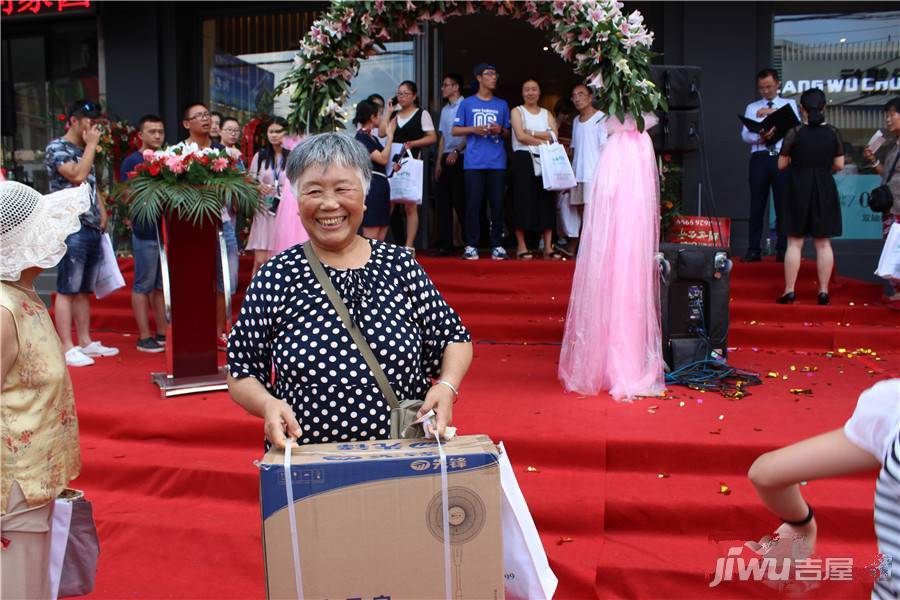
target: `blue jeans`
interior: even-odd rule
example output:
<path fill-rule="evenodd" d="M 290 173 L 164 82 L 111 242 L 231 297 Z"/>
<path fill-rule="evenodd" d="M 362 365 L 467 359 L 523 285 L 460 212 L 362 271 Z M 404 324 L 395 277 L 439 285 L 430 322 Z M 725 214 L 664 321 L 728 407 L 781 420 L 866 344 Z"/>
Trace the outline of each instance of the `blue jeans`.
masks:
<path fill-rule="evenodd" d="M 132 234 L 132 243 L 134 259 L 134 274 L 133 293 L 147 295 L 155 289 L 162 289 L 162 277 L 159 253 L 159 245 L 157 239 L 142 239 Z"/>
<path fill-rule="evenodd" d="M 101 239 L 101 232 L 97 229 L 83 226 L 80 230 L 69 235 L 65 241 L 67 248 L 66 252 L 58 266 L 57 281 L 57 293 L 65 295 L 89 294 L 93 292 L 102 258 Z"/>
<path fill-rule="evenodd" d="M 238 247 L 234 224 L 234 220 L 221 223 L 226 245 L 227 256 L 230 284 L 230 295 L 234 295 L 237 290 L 238 268 Z M 224 294 L 224 285 L 222 273 L 222 265 L 220 257 L 218 243 L 216 244 L 217 291 Z"/>
<path fill-rule="evenodd" d="M 489 202 L 490 212 L 490 247 L 497 247 L 502 245 L 504 224 L 503 205 L 503 195 L 505 180 L 505 170 L 469 169 L 464 172 L 466 202 L 465 213 L 465 242 L 467 246 L 478 247 L 480 235 L 480 222 L 481 208 L 485 199 Z"/>

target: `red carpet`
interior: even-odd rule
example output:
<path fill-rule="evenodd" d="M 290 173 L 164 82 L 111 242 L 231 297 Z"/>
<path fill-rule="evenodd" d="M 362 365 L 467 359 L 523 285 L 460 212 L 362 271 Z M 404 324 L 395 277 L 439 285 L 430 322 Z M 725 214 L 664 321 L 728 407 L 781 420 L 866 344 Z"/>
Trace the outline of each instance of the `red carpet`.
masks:
<path fill-rule="evenodd" d="M 879 305 L 879 288 L 842 278 L 833 288 L 833 306 L 815 307 L 814 272 L 805 264 L 798 292 L 802 304 L 786 307 L 771 304 L 780 291 L 780 264 L 737 265 L 732 281 L 731 364 L 765 373 L 776 371 L 788 379 L 768 378 L 740 401 L 673 387 L 668 398 L 619 405 L 606 396 L 588 398 L 563 393 L 555 377 L 558 352 L 573 263 L 499 262 L 422 258 L 422 262 L 476 338 L 476 357 L 456 408 L 455 421 L 463 433 L 485 433 L 505 443 L 560 583 L 557 598 L 624 598 L 769 597 L 775 594 L 760 584 L 725 583 L 710 591 L 707 580 L 733 540 L 759 539 L 778 524 L 760 504 L 745 476 L 750 463 L 762 452 L 841 425 L 850 414 L 858 394 L 876 380 L 900 374 L 900 313 Z M 94 598 L 263 598 L 265 593 L 260 540 L 256 471 L 251 462 L 261 455 L 262 421 L 244 414 L 222 393 L 161 400 L 148 372 L 164 369 L 164 357 L 134 351 L 135 336 L 109 332 L 97 335 L 104 343 L 118 345 L 123 353 L 89 368 L 72 370 L 81 424 L 84 469 L 74 486 L 84 488 L 93 502 L 103 548 Z M 803 489 L 820 520 L 818 556 L 855 558 L 855 582 L 828 582 L 807 596 L 815 598 L 867 598 L 870 584 L 863 571 L 876 554 L 872 521 L 873 475 L 811 483 Z M 95 304 L 94 327 L 122 332 L 134 330 L 127 290 Z M 878 352 L 878 359 L 865 353 L 847 355 L 860 347 Z M 792 395 L 791 388 L 808 388 L 813 394 Z"/>

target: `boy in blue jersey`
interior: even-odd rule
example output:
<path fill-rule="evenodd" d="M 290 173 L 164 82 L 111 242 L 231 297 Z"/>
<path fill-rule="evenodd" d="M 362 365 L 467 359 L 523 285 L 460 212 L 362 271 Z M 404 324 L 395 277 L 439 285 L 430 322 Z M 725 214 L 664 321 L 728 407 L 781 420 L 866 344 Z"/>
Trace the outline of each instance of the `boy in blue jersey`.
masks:
<path fill-rule="evenodd" d="M 465 220 L 465 247 L 463 258 L 469 260 L 477 260 L 481 209 L 483 202 L 487 199 L 490 209 L 490 235 L 491 255 L 494 260 L 505 260 L 508 256 L 502 245 L 503 227 L 503 195 L 507 157 L 504 140 L 509 137 L 510 125 L 510 114 L 507 102 L 494 97 L 498 79 L 497 67 L 488 63 L 480 63 L 473 72 L 479 84 L 478 93 L 465 99 L 459 105 L 451 135 L 466 137 L 466 151 L 464 155 L 464 174 L 466 201 Z"/>

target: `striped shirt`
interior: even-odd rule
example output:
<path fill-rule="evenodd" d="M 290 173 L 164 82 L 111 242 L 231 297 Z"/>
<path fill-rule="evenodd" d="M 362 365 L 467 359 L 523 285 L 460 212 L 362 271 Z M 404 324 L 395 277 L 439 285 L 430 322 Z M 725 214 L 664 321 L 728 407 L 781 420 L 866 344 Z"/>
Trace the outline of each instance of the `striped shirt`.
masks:
<path fill-rule="evenodd" d="M 881 564 L 890 569 L 890 577 L 880 576 L 875 582 L 871 597 L 880 600 L 896 600 L 900 591 L 900 432 L 898 432 L 883 459 L 883 465 L 876 484 L 874 511 L 875 529 L 880 553 L 892 561 L 886 565 L 883 558 Z"/>
<path fill-rule="evenodd" d="M 882 556 L 880 562 L 881 572 L 875 582 L 870 598 L 880 600 L 897 600 L 900 595 L 900 379 L 891 379 L 877 383 L 860 395 L 855 411 L 844 427 L 844 432 L 849 441 L 879 459 L 882 465 L 876 485 L 874 504 L 874 520 L 879 552 Z"/>

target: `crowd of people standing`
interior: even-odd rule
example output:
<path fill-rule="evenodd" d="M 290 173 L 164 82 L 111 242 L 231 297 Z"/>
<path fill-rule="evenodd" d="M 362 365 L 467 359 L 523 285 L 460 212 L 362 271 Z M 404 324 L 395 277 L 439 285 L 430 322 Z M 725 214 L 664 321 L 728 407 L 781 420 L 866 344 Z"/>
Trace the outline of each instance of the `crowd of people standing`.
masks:
<path fill-rule="evenodd" d="M 435 218 L 433 252 L 444 257 L 456 253 L 454 223 L 458 223 L 463 245 L 461 257 L 469 261 L 480 258 L 479 247 L 488 246 L 492 260 L 507 260 L 507 238 L 515 238 L 517 259 L 530 260 L 536 256 L 556 260 L 575 253 L 555 247 L 554 240 L 560 232 L 563 242 L 570 240 L 569 249 L 575 249 L 580 231 L 580 212 L 562 204 L 557 193 L 546 191 L 542 185 L 538 145 L 559 140 L 560 133 L 553 113 L 539 105 L 542 90 L 537 79 L 528 77 L 521 85 L 522 102 L 511 111 L 508 102 L 495 95 L 500 74 L 495 65 L 484 62 L 474 67 L 474 94 L 464 98 L 464 80 L 460 74 L 448 73 L 443 77 L 441 89 L 444 102 L 437 125 L 429 112 L 419 106 L 418 89 L 413 81 L 400 82 L 395 97 L 387 101 L 376 93 L 356 105 L 356 138 L 370 153 L 374 178 L 366 200 L 363 235 L 383 241 L 391 230 L 392 216 L 401 211 L 406 223 L 402 232 L 395 232 L 394 241 L 415 253 L 414 246 L 419 229 L 420 198 L 407 198 L 391 193 L 391 178 L 407 158 L 421 158 L 425 149 L 434 148 Z M 591 90 L 580 84 L 573 91 L 573 102 L 582 104 L 580 116 L 585 130 L 580 143 L 571 143 L 581 190 L 590 180 L 592 166 L 605 139 L 604 114 L 593 107 Z M 532 235 L 538 236 L 538 249 L 527 247 Z M 559 211 L 572 212 L 576 217 L 559 215 Z M 564 232 L 559 225 L 568 222 Z M 507 142 L 511 147 L 511 157 L 507 151 Z M 505 201 L 509 189 L 511 202 Z"/>

